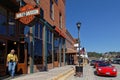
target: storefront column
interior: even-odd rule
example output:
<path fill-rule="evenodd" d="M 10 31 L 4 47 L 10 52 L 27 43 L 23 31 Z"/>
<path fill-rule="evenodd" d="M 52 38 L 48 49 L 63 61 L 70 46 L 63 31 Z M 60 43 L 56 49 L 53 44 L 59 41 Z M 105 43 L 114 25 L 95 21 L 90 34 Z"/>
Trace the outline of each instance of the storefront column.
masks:
<path fill-rule="evenodd" d="M 64 39 L 63 42 L 63 61 L 65 66 L 66 64 L 66 55 L 65 50 L 66 52 L 65 48 L 66 50 L 66 39 Z"/>
<path fill-rule="evenodd" d="M 30 38 L 30 73 L 33 73 L 34 71 L 34 26 L 33 26 L 31 27 L 30 28 L 30 36 L 29 34 Z"/>
<path fill-rule="evenodd" d="M 59 38 L 59 67 L 62 66 L 61 61 L 62 63 L 61 58 L 61 47 L 62 49 L 61 42 L 61 38 Z"/>
<path fill-rule="evenodd" d="M 52 33 L 52 68 L 54 64 L 54 33 Z"/>
<path fill-rule="evenodd" d="M 47 34 L 46 25 L 44 25 L 43 30 L 43 66 L 45 71 L 47 71 L 48 68 L 47 63 Z"/>

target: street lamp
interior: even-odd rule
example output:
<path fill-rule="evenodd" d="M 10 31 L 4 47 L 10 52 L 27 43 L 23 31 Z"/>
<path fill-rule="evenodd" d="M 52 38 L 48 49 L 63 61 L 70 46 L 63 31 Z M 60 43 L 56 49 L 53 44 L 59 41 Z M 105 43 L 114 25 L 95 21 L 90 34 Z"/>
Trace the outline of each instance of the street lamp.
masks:
<path fill-rule="evenodd" d="M 78 53 L 79 55 L 78 60 L 79 66 L 76 66 L 76 72 L 75 76 L 81 77 L 83 74 L 83 66 L 80 66 L 81 61 L 80 60 L 80 31 L 81 23 L 79 22 L 76 23 L 78 30 L 78 49 L 79 47 Z"/>
<path fill-rule="evenodd" d="M 78 52 L 79 56 L 78 61 L 79 59 L 79 67 L 80 65 L 80 32 L 81 22 L 77 22 L 77 25 L 76 23 L 78 30 L 78 45 L 79 43 L 78 48 L 79 48 Z"/>

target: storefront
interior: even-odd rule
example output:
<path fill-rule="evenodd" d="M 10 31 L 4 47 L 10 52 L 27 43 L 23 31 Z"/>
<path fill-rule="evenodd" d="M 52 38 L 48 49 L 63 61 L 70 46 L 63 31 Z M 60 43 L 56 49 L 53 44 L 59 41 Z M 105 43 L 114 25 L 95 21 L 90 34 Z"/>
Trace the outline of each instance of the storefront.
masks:
<path fill-rule="evenodd" d="M 1 0 L 0 3 L 0 76 L 6 75 L 8 72 L 7 73 L 6 59 L 7 55 L 10 51 L 11 49 L 15 49 L 15 51 L 18 57 L 18 63 L 16 69 L 16 73 L 19 74 L 24 74 L 36 72 L 50 69 L 55 67 L 59 67 L 65 65 L 65 35 L 60 31 L 56 30 L 56 27 L 54 27 L 45 20 L 44 19 L 41 15 L 45 13 L 39 13 L 39 15 L 38 16 L 35 12 L 34 19 L 32 15 L 32 17 L 30 17 L 30 23 L 25 20 L 29 20 L 29 18 L 27 19 L 26 17 L 24 20 L 24 15 L 22 14 L 28 15 L 32 14 L 33 16 L 33 11 L 30 10 L 28 14 L 27 12 L 23 13 L 19 12 L 20 5 L 15 1 L 17 0 Z M 15 15 L 16 13 L 18 13 L 16 18 Z M 40 10 L 42 9 L 38 9 Z M 41 12 L 43 11 L 39 11 Z"/>

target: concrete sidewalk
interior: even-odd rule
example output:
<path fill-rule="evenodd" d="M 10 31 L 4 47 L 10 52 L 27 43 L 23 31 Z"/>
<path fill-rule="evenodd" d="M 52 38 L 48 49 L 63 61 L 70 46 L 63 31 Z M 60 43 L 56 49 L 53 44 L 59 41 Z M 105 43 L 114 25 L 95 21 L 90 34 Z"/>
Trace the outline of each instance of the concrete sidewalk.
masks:
<path fill-rule="evenodd" d="M 31 74 L 24 75 L 20 76 L 17 76 L 13 79 L 11 79 L 9 78 L 3 80 L 7 80 L 66 80 L 64 79 L 71 75 L 75 73 L 74 72 L 75 67 L 72 65 L 66 65 L 68 66 L 58 67 L 45 72 L 38 72 Z"/>
<path fill-rule="evenodd" d="M 74 73 L 68 78 L 65 80 L 97 80 L 95 79 L 94 78 L 94 74 L 92 69 L 93 68 L 89 66 L 91 65 L 87 64 L 85 66 L 84 64 L 83 71 L 83 77 L 77 77 L 73 75 L 76 73 Z"/>

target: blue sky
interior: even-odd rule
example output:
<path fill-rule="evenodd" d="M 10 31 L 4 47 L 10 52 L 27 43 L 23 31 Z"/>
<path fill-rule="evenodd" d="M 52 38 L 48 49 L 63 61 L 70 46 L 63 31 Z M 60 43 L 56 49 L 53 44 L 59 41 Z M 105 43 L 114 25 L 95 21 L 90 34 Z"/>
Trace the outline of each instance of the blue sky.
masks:
<path fill-rule="evenodd" d="M 78 38 L 78 32 L 76 24 L 79 20 L 82 24 L 80 30 L 80 36 L 81 46 L 86 48 L 87 51 L 93 51 L 102 53 L 112 51 L 120 51 L 120 0 L 66 0 L 66 26 L 68 30 L 74 38 Z"/>

